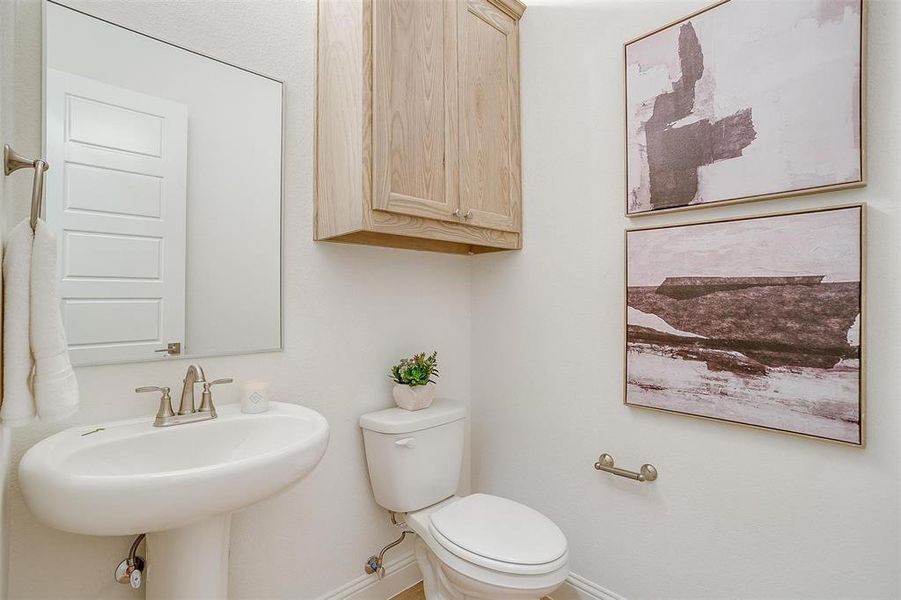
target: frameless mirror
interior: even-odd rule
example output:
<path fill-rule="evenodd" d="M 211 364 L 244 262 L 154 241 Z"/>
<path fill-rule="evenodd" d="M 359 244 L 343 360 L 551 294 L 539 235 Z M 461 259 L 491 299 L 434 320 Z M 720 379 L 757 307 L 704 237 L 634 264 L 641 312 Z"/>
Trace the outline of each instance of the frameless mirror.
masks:
<path fill-rule="evenodd" d="M 158 40 L 47 0 L 44 5 L 44 154 L 51 166 L 46 182 L 45 219 L 59 240 L 60 296 L 73 364 L 91 364 L 159 360 L 171 355 L 204 356 L 278 350 L 281 346 L 282 82 Z"/>

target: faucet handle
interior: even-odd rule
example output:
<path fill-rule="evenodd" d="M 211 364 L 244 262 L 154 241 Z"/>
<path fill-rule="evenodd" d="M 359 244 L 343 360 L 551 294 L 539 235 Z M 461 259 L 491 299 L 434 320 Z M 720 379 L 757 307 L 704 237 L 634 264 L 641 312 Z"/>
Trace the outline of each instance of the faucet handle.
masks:
<path fill-rule="evenodd" d="M 170 387 L 146 386 L 135 388 L 135 393 L 160 392 L 165 395 L 169 394 L 170 390 Z"/>
<path fill-rule="evenodd" d="M 216 415 L 216 411 L 213 402 L 211 387 L 215 385 L 233 383 L 234 379 L 230 377 L 228 378 L 221 378 L 208 382 L 204 381 L 200 407 L 198 408 L 198 412 L 209 412 L 214 418 Z"/>
<path fill-rule="evenodd" d="M 134 389 L 136 393 L 161 392 L 160 405 L 155 420 L 155 425 L 159 424 L 175 415 L 172 408 L 171 403 L 170 388 L 165 386 L 161 387 L 157 386 L 145 386 Z"/>

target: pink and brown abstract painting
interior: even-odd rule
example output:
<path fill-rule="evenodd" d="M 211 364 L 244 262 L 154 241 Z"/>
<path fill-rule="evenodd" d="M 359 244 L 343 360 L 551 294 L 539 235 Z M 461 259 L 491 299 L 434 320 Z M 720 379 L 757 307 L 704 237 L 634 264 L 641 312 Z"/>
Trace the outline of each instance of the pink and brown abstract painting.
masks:
<path fill-rule="evenodd" d="M 627 213 L 631 215 L 718 202 L 756 199 L 863 184 L 862 119 L 862 74 L 863 0 L 729 0 L 625 45 L 627 132 Z"/>
<path fill-rule="evenodd" d="M 863 444 L 861 367 L 862 307 L 862 251 L 863 205 L 705 223 L 629 230 L 626 236 L 627 255 L 626 404 L 683 413 L 859 445 Z"/>

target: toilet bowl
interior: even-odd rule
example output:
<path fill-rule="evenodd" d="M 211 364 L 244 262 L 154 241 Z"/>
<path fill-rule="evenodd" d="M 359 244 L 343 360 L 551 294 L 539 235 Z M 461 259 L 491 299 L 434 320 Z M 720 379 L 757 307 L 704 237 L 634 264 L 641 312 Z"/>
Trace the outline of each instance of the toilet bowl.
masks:
<path fill-rule="evenodd" d="M 416 534 L 415 556 L 423 577 L 427 600 L 537 600 L 560 586 L 568 572 L 568 551 L 565 535 L 550 519 L 527 506 L 499 496 L 476 494 L 461 497 L 454 494 L 459 482 L 463 451 L 465 407 L 462 403 L 440 398 L 429 408 L 414 412 L 395 408 L 365 415 L 360 419 L 372 487 L 377 503 L 393 513 L 403 513 L 408 527 Z"/>
<path fill-rule="evenodd" d="M 496 496 L 476 494 L 461 498 L 455 496 L 436 505 L 406 515 L 406 523 L 418 536 L 415 545 L 416 558 L 424 579 L 424 585 L 428 600 L 499 599 L 538 599 L 555 590 L 564 580 L 568 572 L 568 556 L 566 540 L 559 528 L 541 514 L 521 504 Z"/>

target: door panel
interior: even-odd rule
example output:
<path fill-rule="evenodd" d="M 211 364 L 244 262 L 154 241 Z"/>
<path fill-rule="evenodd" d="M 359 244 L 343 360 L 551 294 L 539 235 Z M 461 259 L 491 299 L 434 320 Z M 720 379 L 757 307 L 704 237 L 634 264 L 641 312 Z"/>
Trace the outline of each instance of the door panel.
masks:
<path fill-rule="evenodd" d="M 463 0 L 460 4 L 459 102 L 461 107 L 459 164 L 460 172 L 460 209 L 467 223 L 478 226 L 509 231 L 519 231 L 519 145 L 518 34 L 515 20 L 487 0 Z"/>
<path fill-rule="evenodd" d="M 374 32 L 373 113 L 373 208 L 410 215 L 455 221 L 453 214 L 458 207 L 456 154 L 457 111 L 456 106 L 456 0 L 377 0 L 372 2 Z"/>
<path fill-rule="evenodd" d="M 47 131 L 46 150 L 52 169 L 48 171 L 46 201 L 47 222 L 59 239 L 60 291 L 62 310 L 73 364 L 162 359 L 166 355 L 154 352 L 172 342 L 185 342 L 186 188 L 187 166 L 187 106 L 48 68 L 46 89 Z"/>
<path fill-rule="evenodd" d="M 69 128 L 68 141 L 97 146 L 112 150 L 119 150 L 133 154 L 141 154 L 159 158 L 162 152 L 163 118 L 124 107 L 72 95 L 67 100 L 66 113 L 67 124 Z"/>
<path fill-rule="evenodd" d="M 63 313 L 67 326 L 67 335 L 69 343 L 75 346 L 82 346 L 104 344 L 116 344 L 125 338 L 134 341 L 157 342 L 160 330 L 161 301 L 157 299 L 139 300 L 109 300 L 97 299 L 85 300 L 69 298 L 63 301 Z M 93 326 L 99 322 L 107 322 L 109 326 L 100 328 Z"/>
<path fill-rule="evenodd" d="M 65 197 L 67 204 L 65 208 L 70 211 L 84 211 L 140 217 L 160 218 L 161 214 L 161 181 L 158 177 L 107 169 L 106 168 L 68 163 L 64 165 L 66 182 Z"/>
<path fill-rule="evenodd" d="M 102 233 L 70 231 L 63 231 L 62 251 L 64 261 L 60 266 L 61 275 L 64 279 L 83 278 L 148 279 L 159 280 L 162 276 L 162 238 L 128 235 L 113 235 Z"/>

